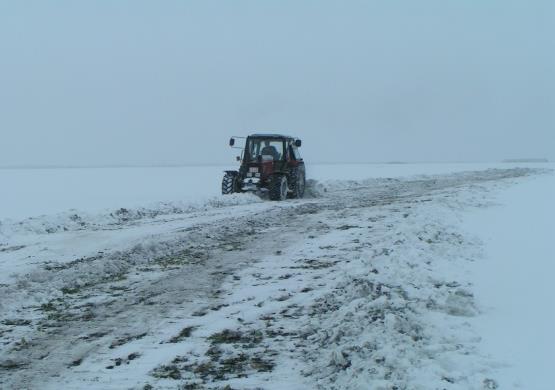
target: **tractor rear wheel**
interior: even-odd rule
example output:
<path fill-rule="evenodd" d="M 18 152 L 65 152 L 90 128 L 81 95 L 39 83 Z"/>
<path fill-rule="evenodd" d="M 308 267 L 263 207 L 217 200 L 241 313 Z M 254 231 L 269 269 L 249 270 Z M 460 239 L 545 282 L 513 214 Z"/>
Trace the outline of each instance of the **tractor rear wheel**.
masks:
<path fill-rule="evenodd" d="M 285 200 L 287 198 L 288 186 L 287 180 L 286 176 L 282 175 L 275 175 L 271 177 L 269 185 L 269 196 L 270 200 L 279 201 Z"/>
<path fill-rule="evenodd" d="M 230 194 L 237 192 L 238 192 L 237 185 L 237 172 L 226 172 L 222 180 L 222 193 L 223 195 Z"/>
<path fill-rule="evenodd" d="M 291 198 L 302 198 L 304 195 L 306 184 L 306 182 L 304 170 L 297 168 L 292 169 L 290 174 L 290 178 L 291 188 L 292 191 L 290 195 Z"/>

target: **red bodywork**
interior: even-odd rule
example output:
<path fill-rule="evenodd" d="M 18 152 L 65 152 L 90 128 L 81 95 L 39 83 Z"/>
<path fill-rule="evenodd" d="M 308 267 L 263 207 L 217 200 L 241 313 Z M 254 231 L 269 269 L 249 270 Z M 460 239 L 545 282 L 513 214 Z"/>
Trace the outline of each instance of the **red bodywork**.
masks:
<path fill-rule="evenodd" d="M 272 161 L 261 162 L 261 176 L 267 177 L 267 176 L 271 175 L 274 171 L 274 162 Z"/>

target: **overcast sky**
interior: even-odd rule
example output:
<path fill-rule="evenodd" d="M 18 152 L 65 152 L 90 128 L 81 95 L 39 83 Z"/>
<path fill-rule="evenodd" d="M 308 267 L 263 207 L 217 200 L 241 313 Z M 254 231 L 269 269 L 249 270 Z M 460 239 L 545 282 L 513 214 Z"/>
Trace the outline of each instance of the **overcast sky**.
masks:
<path fill-rule="evenodd" d="M 312 161 L 492 161 L 510 158 L 539 157 L 555 159 L 555 2 L 551 0 L 323 1 L 135 1 L 20 1 L 0 0 L 0 165 L 74 165 L 215 163 L 228 162 L 234 154 L 227 146 L 229 136 L 263 131 L 282 132 L 302 137 L 305 159 Z"/>

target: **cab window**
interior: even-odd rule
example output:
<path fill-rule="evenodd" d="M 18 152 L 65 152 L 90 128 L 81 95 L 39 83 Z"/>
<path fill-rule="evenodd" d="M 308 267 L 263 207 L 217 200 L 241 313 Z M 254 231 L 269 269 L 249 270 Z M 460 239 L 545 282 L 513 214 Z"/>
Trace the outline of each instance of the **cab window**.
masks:
<path fill-rule="evenodd" d="M 280 140 L 272 139 L 257 138 L 253 138 L 248 141 L 247 150 L 251 161 L 255 161 L 259 158 L 270 158 L 275 161 L 278 161 L 282 159 L 284 150 L 284 142 Z"/>

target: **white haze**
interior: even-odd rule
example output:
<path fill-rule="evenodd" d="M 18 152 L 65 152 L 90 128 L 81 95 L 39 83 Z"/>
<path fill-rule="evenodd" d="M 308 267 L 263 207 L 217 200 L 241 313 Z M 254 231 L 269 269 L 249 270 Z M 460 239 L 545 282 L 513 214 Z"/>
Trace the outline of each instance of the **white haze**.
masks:
<path fill-rule="evenodd" d="M 333 162 L 410 161 L 495 161 L 510 158 L 555 158 L 555 7 L 552 1 L 278 1 L 119 1 L 115 2 L 33 1 L 20 2 L 0 0 L 0 166 L 171 164 L 204 164 L 230 162 L 234 154 L 227 146 L 228 137 L 256 131 L 284 132 L 304 138 L 304 155 L 309 161 Z"/>

